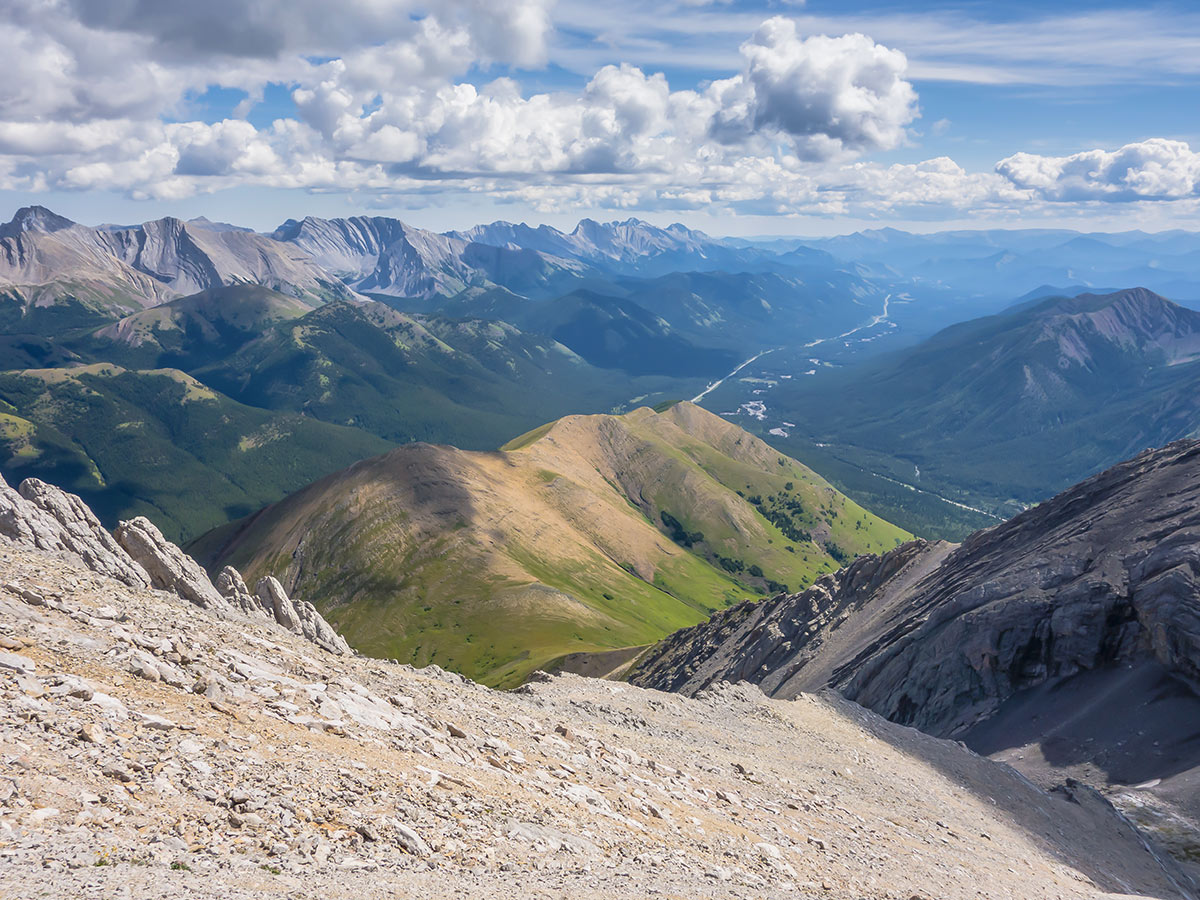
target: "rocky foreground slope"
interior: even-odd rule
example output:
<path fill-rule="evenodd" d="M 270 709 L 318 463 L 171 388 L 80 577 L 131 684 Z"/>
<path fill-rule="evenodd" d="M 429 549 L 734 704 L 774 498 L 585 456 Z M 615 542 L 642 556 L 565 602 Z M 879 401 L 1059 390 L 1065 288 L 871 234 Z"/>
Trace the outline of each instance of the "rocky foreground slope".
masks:
<path fill-rule="evenodd" d="M 497 693 L 443 672 L 330 653 L 302 637 L 231 609 L 197 606 L 174 593 L 133 585 L 90 569 L 55 536 L 46 550 L 5 532 L 0 543 L 0 866 L 6 897 L 573 897 L 772 897 L 891 898 L 1195 896 L 1185 877 L 1093 792 L 1078 785 L 1045 794 L 1013 771 L 947 742 L 892 724 L 832 694 L 771 701 L 749 686 L 715 688 L 690 698 L 572 676 L 536 682 L 514 694 Z"/>
<path fill-rule="evenodd" d="M 310 603 L 292 600 L 274 577 L 263 577 L 257 582 L 255 595 L 250 593 L 238 571 L 228 565 L 221 570 L 215 586 L 197 562 L 164 537 L 154 524 L 142 516 L 120 523 L 112 535 L 105 530 L 90 508 L 78 497 L 33 478 L 25 479 L 15 491 L 0 477 L 0 535 L 18 546 L 50 552 L 65 552 L 96 573 L 111 578 L 129 587 L 162 589 L 198 607 L 224 614 L 240 614 L 255 619 L 264 617 L 336 654 L 350 654 L 350 648 Z"/>

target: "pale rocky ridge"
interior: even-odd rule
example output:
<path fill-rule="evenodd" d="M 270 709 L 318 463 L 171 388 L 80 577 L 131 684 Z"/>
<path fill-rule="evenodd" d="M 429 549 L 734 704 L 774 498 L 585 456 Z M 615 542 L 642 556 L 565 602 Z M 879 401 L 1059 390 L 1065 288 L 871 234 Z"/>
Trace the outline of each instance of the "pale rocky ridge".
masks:
<path fill-rule="evenodd" d="M 0 859 L 5 892 L 15 897 L 376 898 L 520 897 L 625 898 L 814 898 L 888 900 L 982 898 L 1194 897 L 1186 876 L 1095 793 L 1077 784 L 1046 794 L 1014 772 L 957 746 L 893 724 L 831 693 L 778 702 L 747 686 L 717 686 L 691 698 L 574 676 L 540 679 L 515 693 L 494 692 L 442 671 L 325 653 L 298 636 L 190 603 L 171 593 L 132 587 L 91 571 L 70 554 L 3 539 L 0 544 Z"/>
<path fill-rule="evenodd" d="M 454 295 L 469 286 L 493 282 L 504 284 L 516 281 L 536 287 L 539 281 L 559 275 L 580 275 L 587 269 L 580 262 L 529 249 L 478 243 L 452 235 L 443 235 L 415 228 L 395 218 L 358 216 L 344 219 L 323 219 L 312 217 L 284 222 L 272 235 L 285 246 L 295 246 L 358 292 L 412 298 Z"/>
<path fill-rule="evenodd" d="M 213 586 L 202 568 L 174 544 L 168 541 L 148 519 L 140 516 L 120 523 L 113 533 L 119 544 L 149 575 L 152 584 L 157 588 L 173 592 L 189 602 L 206 609 L 229 609 L 229 604 Z"/>
<path fill-rule="evenodd" d="M 352 291 L 327 274 L 302 251 L 250 231 L 213 229 L 168 217 L 136 226 L 92 228 L 72 222 L 39 206 L 20 209 L 11 222 L 0 226 L 0 290 L 15 291 L 29 305 L 47 305 L 67 296 L 101 307 L 124 311 L 157 305 L 173 298 L 232 284 L 259 284 L 317 305 L 327 299 L 354 296 Z"/>
<path fill-rule="evenodd" d="M 149 587 L 150 579 L 145 570 L 128 556 L 86 505 L 79 498 L 32 478 L 23 481 L 17 491 L 13 489 L 0 477 L 0 534 L 15 542 L 47 551 L 65 551 L 75 555 L 94 571 L 135 587 Z"/>
<path fill-rule="evenodd" d="M 219 612 L 237 611 L 256 618 L 266 618 L 335 654 L 350 654 L 351 649 L 309 602 L 291 600 L 277 580 L 270 576 L 259 579 L 256 595 L 251 595 L 237 570 L 227 566 L 214 586 L 197 562 L 164 537 L 146 517 L 120 522 L 114 534 L 108 534 L 89 507 L 78 497 L 36 479 L 25 479 L 15 491 L 0 477 L 0 534 L 15 544 L 44 551 L 67 553 L 93 572 L 114 579 L 130 587 L 153 588 L 169 592 L 198 607 Z"/>

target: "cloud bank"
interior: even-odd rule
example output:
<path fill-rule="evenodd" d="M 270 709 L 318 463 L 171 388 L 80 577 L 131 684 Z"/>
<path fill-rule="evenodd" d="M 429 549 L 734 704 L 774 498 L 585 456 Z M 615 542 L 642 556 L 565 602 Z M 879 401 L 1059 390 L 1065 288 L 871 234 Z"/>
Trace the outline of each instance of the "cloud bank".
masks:
<path fill-rule="evenodd" d="M 526 92 L 520 80 L 550 59 L 551 0 L 340 1 L 334 16 L 325 0 L 188 0 L 0 0 L 0 50 L 15 76 L 0 81 L 0 188 L 19 191 L 121 191 L 133 197 L 169 200 L 242 186 L 360 193 L 385 198 L 483 194 L 549 211 L 579 206 L 621 209 L 724 209 L 755 214 L 886 214 L 895 211 L 1013 209 L 1031 203 L 1194 200 L 1200 180 L 1198 156 L 1183 142 L 1159 140 L 1056 158 L 1017 153 L 984 172 L 968 172 L 947 157 L 885 166 L 869 156 L 906 147 L 921 111 L 905 54 L 858 32 L 836 36 L 802 32 L 795 19 L 778 16 L 761 21 L 735 46 L 736 72 L 686 89 L 674 89 L 665 75 L 627 63 L 600 66 L 578 89 Z M 196 112 L 215 89 L 241 100 L 215 121 Z M 269 89 L 291 98 L 276 119 L 252 116 Z"/>

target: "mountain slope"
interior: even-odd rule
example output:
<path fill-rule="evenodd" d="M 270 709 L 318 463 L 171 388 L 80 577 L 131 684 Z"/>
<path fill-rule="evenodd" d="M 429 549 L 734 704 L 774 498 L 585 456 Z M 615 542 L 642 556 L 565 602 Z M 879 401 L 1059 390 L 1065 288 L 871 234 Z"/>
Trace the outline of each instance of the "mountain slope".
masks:
<path fill-rule="evenodd" d="M 546 300 L 533 300 L 504 289 L 468 289 L 436 306 L 440 314 L 502 319 L 525 330 L 550 335 L 595 365 L 634 373 L 695 374 L 712 379 L 725 374 L 744 359 L 767 348 L 812 342 L 816 337 L 843 333 L 869 320 L 880 307 L 887 293 L 870 279 L 847 268 L 833 267 L 777 273 L 676 272 L 655 278 L 622 277 Z"/>
<path fill-rule="evenodd" d="M 152 517 L 170 538 L 191 537 L 256 508 L 352 461 L 388 448 L 388 442 L 357 430 L 338 427 L 295 414 L 271 412 L 238 404 L 176 369 L 134 370 L 106 363 L 66 368 L 0 372 L 0 471 L 13 480 L 35 476 L 83 496 L 107 524 L 143 513 Z"/>
<path fill-rule="evenodd" d="M 549 335 L 598 367 L 622 370 L 635 375 L 714 376 L 728 371 L 741 360 L 736 352 L 700 344 L 678 334 L 668 321 L 630 300 L 586 290 L 579 290 L 554 300 L 526 308 L 517 320 L 524 328 Z"/>
<path fill-rule="evenodd" d="M 62 484 L 85 496 L 109 519 L 158 509 L 170 536 L 193 536 L 275 500 L 318 477 L 400 442 L 430 440 L 476 449 L 491 447 L 546 420 L 578 410 L 610 410 L 652 397 L 651 403 L 696 389 L 692 381 L 669 378 L 636 378 L 595 369 L 560 344 L 502 323 L 408 316 L 375 302 L 333 302 L 313 309 L 305 302 L 256 285 L 234 285 L 172 300 L 84 334 L 39 340 L 18 336 L 0 343 L 8 361 L 23 368 L 1 373 L 0 467 Z M 179 383 L 204 404 L 179 406 Z M 193 502 L 178 494 L 181 483 L 204 499 Z"/>
<path fill-rule="evenodd" d="M 854 464 L 971 504 L 1010 513 L 1141 449 L 1197 433 L 1194 398 L 1200 382 L 1200 315 L 1141 288 L 1099 296 L 1035 300 L 1002 314 L 953 326 L 915 347 L 857 370 L 781 385 L 772 395 L 772 409 L 800 424 L 800 433 Z"/>
<path fill-rule="evenodd" d="M 308 255 L 254 232 L 231 229 L 219 230 L 169 217 L 137 226 L 92 228 L 74 223 L 39 206 L 20 209 L 11 221 L 0 227 L 0 323 L 6 331 L 44 332 L 109 319 L 180 296 L 233 284 L 259 284 L 308 301 L 311 306 L 331 298 L 349 296 L 349 291 L 313 263 Z"/>
<path fill-rule="evenodd" d="M 367 653 L 423 664 L 435 662 L 496 684 L 512 684 L 567 653 L 592 652 L 644 644 L 739 600 L 790 584 L 802 584 L 835 567 L 834 557 L 890 548 L 906 535 L 837 494 L 815 475 L 739 429 L 689 404 L 677 404 L 661 414 L 644 408 L 624 416 L 572 416 L 541 428 L 496 453 L 472 453 L 445 447 L 415 444 L 355 465 L 196 543 L 192 551 L 212 568 L 236 560 L 254 579 L 269 572 L 322 609 L 352 644 Z"/>
<path fill-rule="evenodd" d="M 0 616 L 5 644 L 0 667 L 0 738 L 20 751 L 3 782 L 5 891 L 18 897 L 218 897 L 232 900 L 303 895 L 342 900 L 395 896 L 418 898 L 567 896 L 581 900 L 640 900 L 653 895 L 706 900 L 887 897 L 1104 899 L 1137 895 L 1175 900 L 1193 895 L 1180 868 L 1137 835 L 1100 796 L 1077 785 L 1045 793 L 1011 770 L 947 742 L 890 724 L 831 693 L 798 703 L 775 701 L 747 688 L 715 690 L 693 699 L 571 676 L 542 680 L 514 693 L 485 690 L 448 673 L 329 653 L 259 617 L 213 614 L 163 592 L 128 587 L 64 555 L 38 551 L 0 532 Z"/>
<path fill-rule="evenodd" d="M 914 542 L 881 556 L 864 558 L 804 592 L 718 613 L 712 621 L 668 638 L 639 662 L 631 680 L 645 686 L 693 692 L 717 680 L 750 680 L 778 698 L 829 687 L 891 719 L 937 735 L 958 737 L 987 752 L 1012 751 L 1004 758 L 1033 775 L 1072 775 L 1117 792 L 1145 781 L 1143 796 L 1122 802 L 1143 809 L 1158 799 L 1183 811 L 1189 854 L 1200 848 L 1200 749 L 1192 730 L 1177 725 L 1200 714 L 1200 632 L 1200 441 L 1181 441 L 1118 465 L 996 527 L 978 532 L 960 546 Z"/>
<path fill-rule="evenodd" d="M 90 334 L 62 342 L 82 355 L 111 360 L 130 366 L 192 368 L 224 358 L 260 335 L 276 323 L 300 317 L 314 308 L 311 303 L 256 285 L 234 285 L 200 292 L 133 313 Z"/>
<path fill-rule="evenodd" d="M 489 448 L 544 421 L 575 410 L 610 409 L 637 397 L 671 391 L 676 397 L 692 384 L 674 379 L 637 379 L 601 372 L 552 339 L 497 322 L 446 319 L 403 314 L 380 303 L 333 303 L 274 327 L 225 358 L 192 371 L 200 380 L 244 403 L 271 409 L 292 410 L 337 424 L 355 426 L 394 442 L 420 440 L 449 443 L 468 448 Z"/>

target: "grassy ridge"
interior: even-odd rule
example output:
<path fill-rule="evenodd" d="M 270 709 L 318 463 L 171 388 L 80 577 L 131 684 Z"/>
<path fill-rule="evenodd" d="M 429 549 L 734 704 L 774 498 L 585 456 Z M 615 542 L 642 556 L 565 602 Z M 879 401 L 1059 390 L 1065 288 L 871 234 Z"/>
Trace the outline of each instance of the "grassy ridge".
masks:
<path fill-rule="evenodd" d="M 297 594 L 313 601 L 360 651 L 420 665 L 436 663 L 497 686 L 511 686 L 559 657 L 646 644 L 707 617 L 712 611 L 786 586 L 798 589 L 857 553 L 887 550 L 909 535 L 867 513 L 810 471 L 728 423 L 686 403 L 658 413 L 644 407 L 624 416 L 570 416 L 510 442 L 506 451 L 482 453 L 425 445 L 403 447 L 329 477 L 240 523 L 204 537 L 190 548 L 212 568 L 231 562 L 254 578 L 270 572 Z"/>

